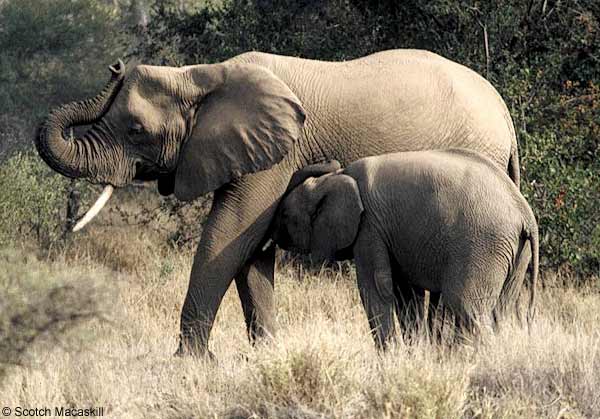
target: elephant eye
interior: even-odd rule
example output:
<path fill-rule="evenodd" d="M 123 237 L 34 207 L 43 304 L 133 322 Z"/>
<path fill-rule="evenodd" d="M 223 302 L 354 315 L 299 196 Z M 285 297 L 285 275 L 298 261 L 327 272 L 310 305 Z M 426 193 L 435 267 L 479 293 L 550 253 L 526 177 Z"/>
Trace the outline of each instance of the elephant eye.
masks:
<path fill-rule="evenodd" d="M 138 134 L 143 132 L 143 127 L 141 124 L 137 123 L 134 123 L 130 125 L 129 130 L 129 134 L 132 135 Z"/>

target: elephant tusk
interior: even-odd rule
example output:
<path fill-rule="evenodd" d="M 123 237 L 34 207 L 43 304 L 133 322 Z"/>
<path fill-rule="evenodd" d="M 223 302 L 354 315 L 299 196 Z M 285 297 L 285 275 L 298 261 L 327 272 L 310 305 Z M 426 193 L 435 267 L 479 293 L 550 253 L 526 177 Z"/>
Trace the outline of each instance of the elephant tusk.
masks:
<path fill-rule="evenodd" d="M 108 201 L 114 191 L 114 187 L 111 185 L 107 185 L 91 208 L 87 212 L 76 224 L 73 229 L 73 232 L 76 232 L 82 228 L 96 216 Z"/>
<path fill-rule="evenodd" d="M 263 245 L 262 250 L 263 252 L 267 250 L 273 243 L 273 239 L 269 238 L 267 242 Z"/>

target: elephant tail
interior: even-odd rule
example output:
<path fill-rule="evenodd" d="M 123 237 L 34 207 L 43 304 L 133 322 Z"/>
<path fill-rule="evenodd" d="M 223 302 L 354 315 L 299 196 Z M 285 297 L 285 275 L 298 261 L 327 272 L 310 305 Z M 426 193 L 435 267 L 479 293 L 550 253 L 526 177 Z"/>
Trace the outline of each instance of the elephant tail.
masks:
<path fill-rule="evenodd" d="M 518 302 L 527 272 L 528 265 L 530 265 L 529 304 L 528 302 L 527 321 L 528 327 L 530 330 L 535 313 L 536 289 L 539 258 L 537 226 L 533 229 L 524 225 L 519 236 L 520 237 L 518 249 L 513 261 L 512 267 L 509 271 L 500 293 L 498 301 L 493 314 L 496 324 L 499 318 L 504 316 L 510 307 L 514 308 L 518 321 L 522 324 L 522 317 Z M 529 245 L 531 252 L 531 260 L 525 251 Z"/>
<path fill-rule="evenodd" d="M 531 250 L 531 260 L 530 283 L 529 285 L 530 289 L 530 297 L 527 318 L 528 327 L 530 330 L 535 314 L 535 309 L 536 291 L 539 272 L 539 235 L 537 226 L 534 222 L 533 228 L 524 230 L 527 235 L 528 233 L 528 240 Z"/>

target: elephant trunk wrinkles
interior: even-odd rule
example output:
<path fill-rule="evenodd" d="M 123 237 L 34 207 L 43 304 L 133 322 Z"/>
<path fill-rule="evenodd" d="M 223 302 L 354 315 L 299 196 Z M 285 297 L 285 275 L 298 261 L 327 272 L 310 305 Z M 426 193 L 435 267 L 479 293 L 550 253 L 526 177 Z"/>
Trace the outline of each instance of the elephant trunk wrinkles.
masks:
<path fill-rule="evenodd" d="M 126 180 L 121 178 L 125 175 L 130 175 L 131 169 L 125 167 L 123 146 L 117 143 L 112 137 L 110 128 L 105 124 L 101 122 L 92 127 L 83 137 L 72 140 L 65 138 L 64 133 L 65 129 L 75 126 L 91 124 L 99 120 L 106 113 L 119 90 L 124 78 L 125 66 L 121 61 L 115 66 L 111 66 L 112 77 L 108 83 L 97 96 L 83 101 L 69 103 L 53 110 L 43 123 L 39 127 L 35 139 L 35 143 L 38 153 L 47 164 L 56 171 L 68 177 L 75 178 L 84 177 L 96 182 L 104 182 L 119 185 Z M 109 165 L 114 167 L 104 167 Z"/>

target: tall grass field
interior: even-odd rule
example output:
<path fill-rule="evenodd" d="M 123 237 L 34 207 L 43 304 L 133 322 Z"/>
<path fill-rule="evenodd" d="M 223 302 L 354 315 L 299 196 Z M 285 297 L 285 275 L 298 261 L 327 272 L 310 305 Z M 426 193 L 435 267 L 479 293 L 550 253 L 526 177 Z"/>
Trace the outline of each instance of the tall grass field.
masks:
<path fill-rule="evenodd" d="M 279 259 L 276 275 L 277 335 L 253 346 L 248 343 L 239 299 L 233 285 L 227 293 L 211 336 L 211 349 L 217 360 L 175 356 L 180 313 L 194 250 L 158 245 L 150 229 L 133 226 L 105 227 L 102 216 L 82 234 L 74 238 L 68 246 L 43 254 L 30 246 L 5 246 L 0 252 L 0 406 L 33 408 L 49 406 L 104 407 L 104 417 L 115 418 L 599 418 L 600 414 L 600 296 L 597 288 L 560 285 L 568 281 L 548 271 L 544 276 L 545 288 L 539 290 L 537 315 L 530 329 L 508 318 L 497 332 L 479 344 L 433 344 L 419 332 L 382 354 L 375 350 L 358 294 L 351 264 L 311 270 L 295 259 Z"/>

